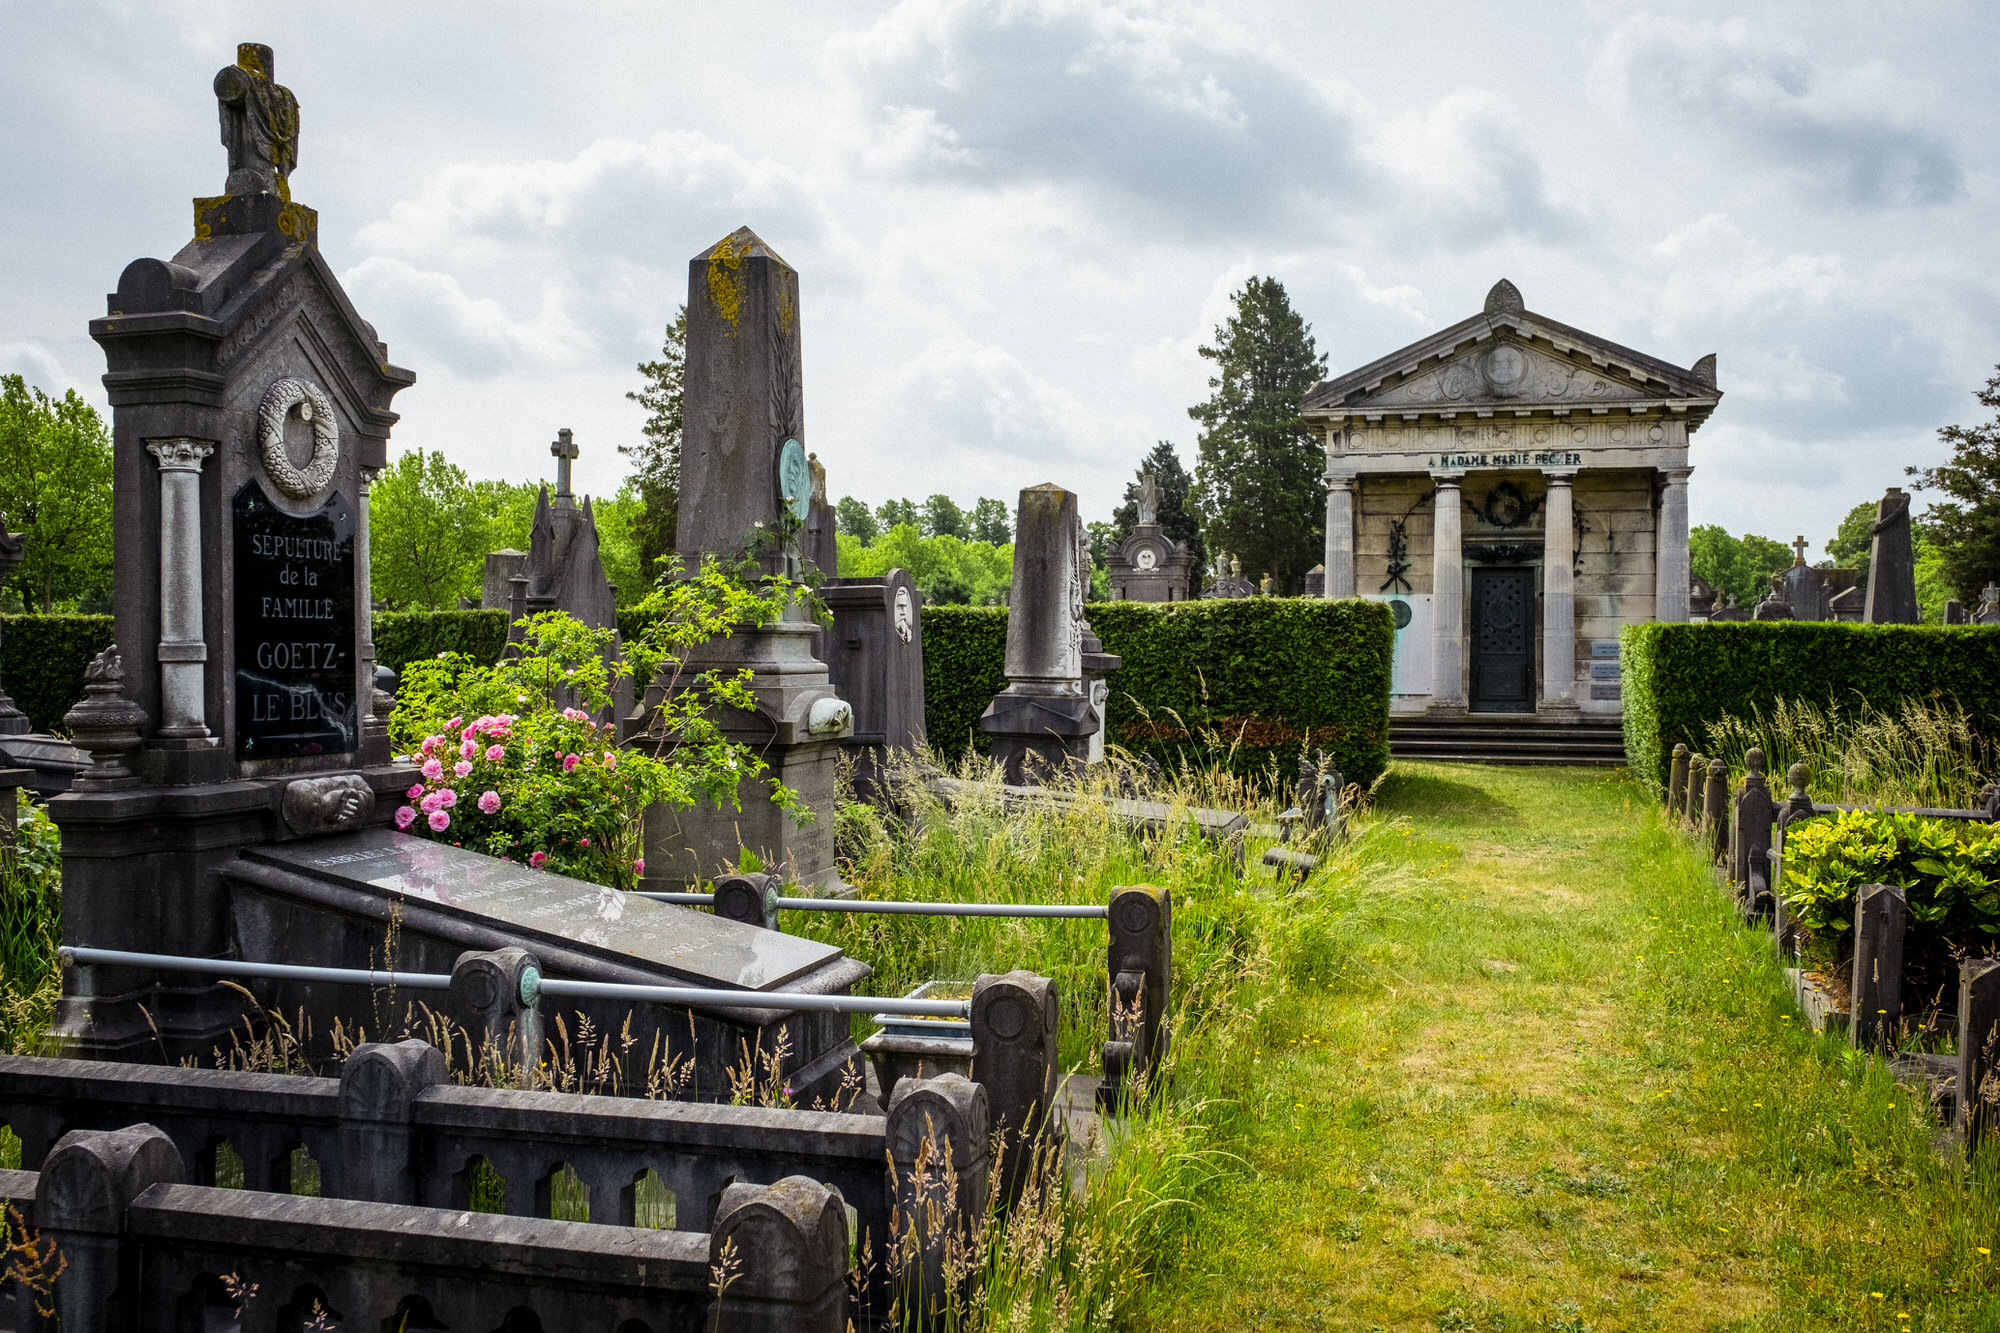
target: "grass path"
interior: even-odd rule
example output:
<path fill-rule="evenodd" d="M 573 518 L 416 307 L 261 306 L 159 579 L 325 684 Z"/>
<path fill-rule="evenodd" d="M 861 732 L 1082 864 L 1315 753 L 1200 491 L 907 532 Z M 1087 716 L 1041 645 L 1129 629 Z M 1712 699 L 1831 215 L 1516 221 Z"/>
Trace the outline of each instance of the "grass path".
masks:
<path fill-rule="evenodd" d="M 1969 1176 L 1931 1151 L 1929 1112 L 1872 1065 L 1801 1031 L 1765 936 L 1737 927 L 1697 858 L 1663 828 L 1634 783 L 1599 771 L 1400 765 L 1380 793 L 1373 856 L 1413 867 L 1387 877 L 1406 886 L 1319 976 L 1276 980 L 1253 1036 L 1224 1054 L 1213 1142 L 1244 1160 L 1203 1187 L 1183 1242 L 1155 1283 L 1143 1322 L 1158 1329 L 1328 1328 L 1357 1330 L 1990 1329 L 2000 1326 L 2000 1238 L 1991 1160 Z"/>

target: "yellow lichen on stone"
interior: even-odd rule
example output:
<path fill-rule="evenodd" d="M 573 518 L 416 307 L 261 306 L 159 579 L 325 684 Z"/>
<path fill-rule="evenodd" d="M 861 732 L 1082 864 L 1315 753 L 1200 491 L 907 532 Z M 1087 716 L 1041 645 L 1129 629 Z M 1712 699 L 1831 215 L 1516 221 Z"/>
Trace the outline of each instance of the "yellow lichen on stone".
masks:
<path fill-rule="evenodd" d="M 707 280 L 711 301 L 720 316 L 733 328 L 739 321 L 742 290 L 737 272 L 741 265 L 743 252 L 735 249 L 730 238 L 725 238 L 711 250 L 708 261 Z"/>
<path fill-rule="evenodd" d="M 787 337 L 791 335 L 795 313 L 795 307 L 789 282 L 782 282 L 779 287 L 778 298 L 778 312 L 781 333 Z"/>
<path fill-rule="evenodd" d="M 269 80 L 270 75 L 263 65 L 255 43 L 239 43 L 237 65 L 255 77 Z"/>

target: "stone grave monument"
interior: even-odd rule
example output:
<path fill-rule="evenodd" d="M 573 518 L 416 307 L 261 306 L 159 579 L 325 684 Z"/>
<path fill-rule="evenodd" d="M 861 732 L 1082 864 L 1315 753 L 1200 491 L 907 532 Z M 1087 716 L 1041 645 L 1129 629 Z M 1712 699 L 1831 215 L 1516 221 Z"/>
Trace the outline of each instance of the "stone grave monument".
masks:
<path fill-rule="evenodd" d="M 732 563 L 748 555 L 768 574 L 802 579 L 807 561 L 799 543 L 811 513 L 813 476 L 804 446 L 799 289 L 797 272 L 745 226 L 690 261 L 681 492 L 675 548 L 689 569 L 711 555 Z M 646 889 L 676 889 L 736 867 L 748 849 L 770 870 L 806 887 L 838 885 L 831 850 L 836 753 L 852 729 L 850 712 L 812 648 L 820 627 L 805 604 L 795 601 L 777 622 L 739 631 L 691 652 L 682 673 L 750 671 L 755 713 L 733 712 L 719 719 L 724 735 L 757 751 L 775 777 L 796 793 L 812 820 L 802 825 L 770 801 L 767 787 L 748 779 L 738 787 L 741 810 L 704 805 L 689 809 L 653 808 L 646 820 Z M 656 680 L 648 691 L 648 705 L 657 705 L 667 684 Z"/>
<path fill-rule="evenodd" d="M 823 631 L 825 659 L 834 688 L 853 708 L 853 731 L 842 742 L 853 762 L 853 782 L 857 792 L 868 795 L 878 786 L 887 760 L 896 752 L 912 753 L 924 746 L 926 735 L 921 611 L 923 599 L 906 570 L 892 569 L 875 579 L 834 579 L 823 586 L 820 594 L 833 616 L 832 624 Z"/>
<path fill-rule="evenodd" d="M 1254 596 L 1258 594 L 1257 586 L 1242 576 L 1240 557 L 1218 553 L 1217 560 L 1218 576 L 1210 590 L 1203 595 L 1208 599 L 1234 599 Z"/>
<path fill-rule="evenodd" d="M 1113 600 L 1176 602 L 1188 600 L 1192 555 L 1184 545 L 1165 535 L 1158 522 L 1159 494 L 1157 480 L 1151 472 L 1141 476 L 1137 508 L 1137 523 L 1132 533 L 1107 553 Z"/>
<path fill-rule="evenodd" d="M 1916 624 L 1922 619 L 1916 595 L 1909 495 L 1899 488 L 1890 487 L 1878 505 L 1878 515 L 1872 530 L 1873 536 L 1863 621 L 1873 624 Z"/>
<path fill-rule="evenodd" d="M 386 821 L 388 798 L 411 781 L 411 770 L 390 765 L 386 736 L 374 722 L 374 657 L 368 609 L 368 484 L 385 464 L 393 395 L 413 382 L 354 309 L 316 245 L 316 213 L 292 199 L 287 179 L 298 158 L 299 104 L 274 78 L 271 49 L 248 43 L 214 81 L 229 169 L 222 195 L 194 201 L 194 237 L 169 261 L 138 259 L 127 266 L 90 334 L 105 351 L 113 416 L 115 645 L 91 667 L 87 698 L 65 719 L 96 762 L 49 808 L 64 837 L 64 943 L 210 957 L 231 951 L 227 894 L 217 872 L 246 846 Z M 123 967 L 68 986 L 58 1025 L 83 1054 L 147 1056 L 209 1050 L 242 1016 L 236 992 Z"/>
<path fill-rule="evenodd" d="M 1008 686 L 995 697 L 980 719 L 980 730 L 991 739 L 993 756 L 1002 764 L 1008 783 L 1039 783 L 1049 775 L 1088 762 L 1100 724 L 1084 685 L 1084 597 L 1089 578 L 1088 538 L 1081 523 L 1076 495 L 1050 483 L 1023 489 L 1018 504 L 1005 664 Z"/>

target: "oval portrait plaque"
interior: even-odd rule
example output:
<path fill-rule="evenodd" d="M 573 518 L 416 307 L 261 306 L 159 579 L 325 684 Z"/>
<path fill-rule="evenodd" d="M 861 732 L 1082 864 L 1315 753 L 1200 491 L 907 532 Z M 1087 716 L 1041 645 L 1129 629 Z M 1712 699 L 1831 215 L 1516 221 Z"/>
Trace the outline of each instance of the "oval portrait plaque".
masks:
<path fill-rule="evenodd" d="M 802 524 L 808 516 L 811 497 L 812 478 L 806 454 L 801 444 L 795 439 L 787 439 L 781 447 L 777 472 L 779 501 L 781 509 Z"/>

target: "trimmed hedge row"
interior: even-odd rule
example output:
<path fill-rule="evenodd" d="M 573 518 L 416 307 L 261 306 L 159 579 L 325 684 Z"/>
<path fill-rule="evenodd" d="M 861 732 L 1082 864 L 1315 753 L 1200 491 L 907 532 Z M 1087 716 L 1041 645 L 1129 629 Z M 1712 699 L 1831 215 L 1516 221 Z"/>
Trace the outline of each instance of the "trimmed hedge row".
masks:
<path fill-rule="evenodd" d="M 108 615 L 0 615 L 0 690 L 4 690 L 28 718 L 34 731 L 45 734 L 60 726 L 64 714 L 84 697 L 84 672 L 92 660 L 114 641 L 114 619 Z"/>
<path fill-rule="evenodd" d="M 435 657 L 444 652 L 464 652 L 483 664 L 497 661 L 506 642 L 509 627 L 508 612 L 501 610 L 375 612 L 373 619 L 373 633 L 378 663 L 400 673 L 409 661 Z"/>
<path fill-rule="evenodd" d="M 1368 784 L 1387 767 L 1393 618 L 1384 602 L 1261 598 L 1168 604 L 1125 602 L 1092 604 L 1086 612 L 1106 651 L 1123 657 L 1124 665 L 1109 677 L 1107 741 L 1169 762 L 1208 757 L 1213 746 L 1224 748 L 1230 768 L 1249 778 L 1267 773 L 1274 764 L 1287 779 L 1303 747 L 1326 748 L 1348 780 Z M 962 753 L 992 695 L 1004 686 L 1005 609 L 927 606 L 923 611 L 927 726 L 932 744 L 945 753 Z"/>
<path fill-rule="evenodd" d="M 1904 699 L 1948 695 L 1989 728 L 2000 731 L 2000 631 L 1990 627 L 1899 626 L 1777 621 L 1688 624 L 1653 623 L 1626 627 L 1621 634 L 1621 666 L 1625 745 L 1629 767 L 1658 792 L 1663 791 L 1676 742 L 1699 749 L 1706 724 L 1726 714 L 1747 715 L 1754 706 L 1768 710 L 1779 698 L 1820 704 L 1865 702 L 1879 709 L 1894 708 Z"/>

